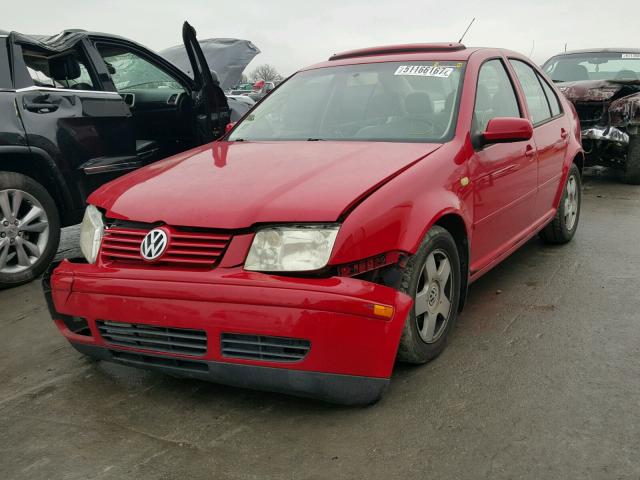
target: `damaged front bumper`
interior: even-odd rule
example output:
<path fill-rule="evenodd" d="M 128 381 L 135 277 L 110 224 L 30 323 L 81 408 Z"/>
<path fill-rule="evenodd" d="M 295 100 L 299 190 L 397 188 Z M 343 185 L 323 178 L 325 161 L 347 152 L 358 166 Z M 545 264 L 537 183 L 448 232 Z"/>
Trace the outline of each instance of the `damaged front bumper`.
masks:
<path fill-rule="evenodd" d="M 217 269 L 194 276 L 189 272 L 178 272 L 110 268 L 65 260 L 49 269 L 43 280 L 44 292 L 51 315 L 59 330 L 78 351 L 101 360 L 242 387 L 306 396 L 340 404 L 368 404 L 377 400 L 389 382 L 403 325 L 413 303 L 410 297 L 391 288 L 351 278 L 304 279 L 245 272 L 241 268 Z M 376 316 L 374 307 L 381 304 L 392 308 L 393 315 L 383 318 Z"/>
<path fill-rule="evenodd" d="M 622 147 L 629 144 L 629 135 L 618 128 L 610 126 L 604 127 L 599 127 L 592 127 L 582 130 L 582 139 L 585 140 L 613 142 Z"/>

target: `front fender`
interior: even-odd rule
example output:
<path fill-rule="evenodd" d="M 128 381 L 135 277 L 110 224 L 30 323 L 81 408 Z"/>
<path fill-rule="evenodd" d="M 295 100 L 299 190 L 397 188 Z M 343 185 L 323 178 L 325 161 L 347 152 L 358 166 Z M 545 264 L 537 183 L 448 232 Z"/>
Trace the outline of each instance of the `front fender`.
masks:
<path fill-rule="evenodd" d="M 439 219 L 448 214 L 456 214 L 464 220 L 468 238 L 470 236 L 472 220 L 472 185 L 462 186 L 461 179 L 468 176 L 466 157 L 454 144 L 446 144 L 435 154 L 427 157 L 402 173 L 373 193 L 353 210 L 343 222 L 329 263 L 334 265 L 352 262 L 390 251 L 403 251 L 411 254 L 415 253 L 427 232 Z"/>
<path fill-rule="evenodd" d="M 613 101 L 609 107 L 610 122 L 612 126 L 623 127 L 630 125 L 640 125 L 640 92 L 633 94 Z"/>

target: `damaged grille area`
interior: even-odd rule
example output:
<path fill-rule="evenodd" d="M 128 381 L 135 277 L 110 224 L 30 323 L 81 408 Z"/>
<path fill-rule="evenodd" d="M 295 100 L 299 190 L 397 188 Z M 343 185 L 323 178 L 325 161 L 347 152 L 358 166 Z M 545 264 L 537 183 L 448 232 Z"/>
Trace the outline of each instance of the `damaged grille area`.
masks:
<path fill-rule="evenodd" d="M 199 356 L 205 355 L 207 350 L 207 335 L 205 331 L 189 329 L 159 327 L 143 324 L 135 324 L 107 321 L 96 321 L 101 337 L 110 344 L 169 353 Z"/>
<path fill-rule="evenodd" d="M 582 126 L 582 128 L 602 123 L 605 112 L 605 105 L 602 103 L 576 102 L 575 107 Z"/>
<path fill-rule="evenodd" d="M 208 231 L 194 231 L 178 228 L 169 228 L 169 245 L 159 260 L 153 263 L 168 266 L 191 268 L 212 268 L 217 265 L 232 238 L 230 234 Z M 130 264 L 150 264 L 141 257 L 140 246 L 145 236 L 153 227 L 144 228 L 124 226 L 114 226 L 106 229 L 102 240 L 101 251 L 101 257 L 103 262 L 116 262 Z"/>
<path fill-rule="evenodd" d="M 221 348 L 222 356 L 232 358 L 259 360 L 275 362 L 293 362 L 302 360 L 310 350 L 311 346 L 309 340 L 290 338 L 266 336 L 247 335 L 241 334 L 221 333 Z"/>

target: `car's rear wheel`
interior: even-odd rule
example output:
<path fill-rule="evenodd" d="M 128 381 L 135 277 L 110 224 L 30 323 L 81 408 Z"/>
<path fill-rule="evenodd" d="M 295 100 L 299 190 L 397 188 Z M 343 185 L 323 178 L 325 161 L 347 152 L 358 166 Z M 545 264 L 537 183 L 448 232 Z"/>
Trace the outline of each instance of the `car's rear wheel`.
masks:
<path fill-rule="evenodd" d="M 623 178 L 625 183 L 636 185 L 640 185 L 640 135 L 630 136 L 630 141 L 627 153 L 627 158 Z"/>
<path fill-rule="evenodd" d="M 425 363 L 437 357 L 446 345 L 447 338 L 457 318 L 461 281 L 460 262 L 456 242 L 448 231 L 441 227 L 435 225 L 428 233 L 417 252 L 409 261 L 402 277 L 401 290 L 411 295 L 414 299 L 414 305 L 405 323 L 398 351 L 398 360 L 410 363 Z"/>
<path fill-rule="evenodd" d="M 577 229 L 580 217 L 582 194 L 581 176 L 578 167 L 573 163 L 568 175 L 561 200 L 554 218 L 540 233 L 541 239 L 548 243 L 557 244 L 561 244 L 568 243 L 574 236 Z"/>
<path fill-rule="evenodd" d="M 42 274 L 55 255 L 58 247 L 60 235 L 60 221 L 55 203 L 47 191 L 38 183 L 29 177 L 14 172 L 0 172 L 0 288 L 13 287 L 30 281 Z"/>

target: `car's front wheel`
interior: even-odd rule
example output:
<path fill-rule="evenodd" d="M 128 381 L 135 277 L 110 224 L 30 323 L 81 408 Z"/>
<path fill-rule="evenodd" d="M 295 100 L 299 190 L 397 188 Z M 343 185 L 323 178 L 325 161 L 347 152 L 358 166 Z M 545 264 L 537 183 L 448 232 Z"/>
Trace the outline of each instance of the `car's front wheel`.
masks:
<path fill-rule="evenodd" d="M 434 226 L 427 234 L 417 252 L 409 261 L 402 277 L 401 290 L 411 295 L 414 299 L 414 306 L 405 323 L 398 351 L 398 360 L 410 363 L 425 363 L 437 357 L 446 345 L 447 338 L 456 320 L 460 296 L 461 278 L 459 255 L 455 240 L 447 230 L 439 226 Z"/>
<path fill-rule="evenodd" d="M 13 287 L 30 281 L 42 274 L 54 257 L 58 247 L 60 235 L 60 224 L 58 212 L 54 201 L 44 187 L 31 178 L 21 174 L 10 172 L 0 172 L 0 288 Z"/>
<path fill-rule="evenodd" d="M 628 149 L 623 178 L 624 182 L 629 184 L 640 185 L 640 135 L 634 135 L 630 137 L 630 141 Z"/>

